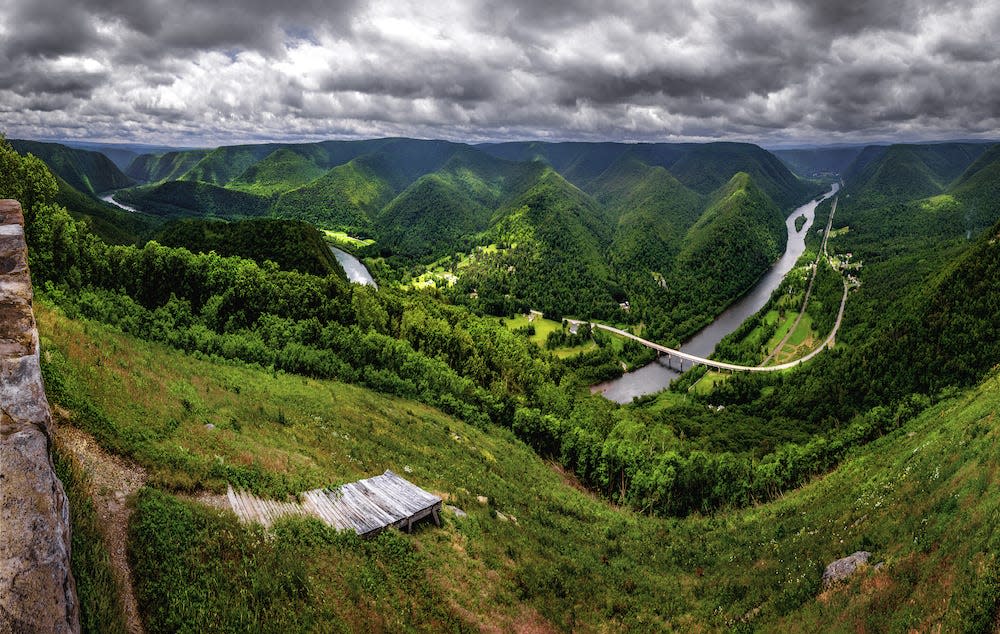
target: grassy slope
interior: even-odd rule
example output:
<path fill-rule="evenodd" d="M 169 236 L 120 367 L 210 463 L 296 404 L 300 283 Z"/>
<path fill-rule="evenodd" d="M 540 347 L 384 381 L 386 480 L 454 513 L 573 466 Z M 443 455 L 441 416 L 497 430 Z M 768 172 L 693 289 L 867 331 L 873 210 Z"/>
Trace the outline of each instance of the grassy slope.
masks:
<path fill-rule="evenodd" d="M 133 554 L 146 555 L 137 571 L 140 599 L 165 625 L 217 631 L 247 626 L 310 629 L 335 621 L 350 629 L 457 629 L 460 623 L 497 626 L 502 630 L 547 621 L 558 629 L 606 630 L 721 629 L 745 620 L 766 630 L 815 631 L 928 629 L 942 621 L 950 628 L 982 612 L 990 624 L 999 586 L 993 554 L 1000 499 L 992 486 L 1000 461 L 994 418 L 1000 406 L 1000 380 L 993 374 L 982 385 L 926 411 L 899 430 L 854 453 L 837 471 L 769 505 L 705 518 L 659 520 L 616 509 L 580 490 L 502 430 L 477 430 L 426 407 L 349 386 L 204 361 L 117 334 L 103 326 L 67 320 L 41 300 L 38 313 L 51 400 L 72 409 L 76 419 L 106 447 L 130 455 L 151 470 L 159 487 L 224 486 L 222 482 L 276 476 L 292 490 L 337 483 L 394 468 L 470 512 L 464 521 L 447 515 L 444 529 L 425 529 L 406 539 L 388 536 L 366 546 L 291 522 L 276 540 L 265 540 L 212 511 L 149 492 L 142 498 L 133 531 Z M 883 565 L 816 599 L 823 564 L 864 547 Z M 485 507 L 475 501 L 478 494 L 491 499 Z M 493 511 L 518 518 L 503 522 Z"/>

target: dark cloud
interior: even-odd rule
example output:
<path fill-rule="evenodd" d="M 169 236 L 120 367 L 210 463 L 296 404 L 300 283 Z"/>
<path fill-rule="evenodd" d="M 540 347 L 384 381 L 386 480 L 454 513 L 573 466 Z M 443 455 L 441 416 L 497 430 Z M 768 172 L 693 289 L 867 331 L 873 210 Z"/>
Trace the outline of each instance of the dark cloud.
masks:
<path fill-rule="evenodd" d="M 688 0 L 666 3 L 649 0 L 436 0 L 221 0 L 212 3 L 185 0 L 0 0 L 0 126 L 12 136 L 54 137 L 60 135 L 156 142 L 217 143 L 247 140 L 398 135 L 480 140 L 520 137 L 649 140 L 727 138 L 766 141 L 1000 135 L 1000 6 L 986 0 L 763 0 Z"/>
<path fill-rule="evenodd" d="M 911 30 L 920 18 L 920 12 L 925 8 L 938 6 L 947 10 L 949 2 L 928 2 L 924 0 L 841 0 L 834 2 L 823 0 L 810 0 L 802 4 L 808 14 L 806 25 L 809 29 L 827 35 L 850 35 L 869 30 Z"/>

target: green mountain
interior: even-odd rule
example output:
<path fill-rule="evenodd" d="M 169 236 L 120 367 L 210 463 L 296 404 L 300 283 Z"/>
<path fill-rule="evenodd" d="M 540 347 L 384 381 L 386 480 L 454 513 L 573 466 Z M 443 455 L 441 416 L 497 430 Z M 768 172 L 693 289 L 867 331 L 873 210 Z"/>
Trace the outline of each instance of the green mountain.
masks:
<path fill-rule="evenodd" d="M 896 202 L 931 196 L 941 193 L 973 163 L 990 146 L 977 143 L 943 143 L 923 145 L 898 145 L 866 148 L 847 171 L 844 177 L 848 184 L 845 192 L 849 197 L 850 206 L 865 206 L 872 207 L 891 202 Z"/>
<path fill-rule="evenodd" d="M 621 159 L 627 156 L 651 166 L 663 167 L 687 187 L 703 195 L 709 194 L 725 184 L 737 172 L 748 172 L 764 191 L 783 208 L 801 202 L 817 189 L 801 182 L 772 154 L 755 145 L 740 143 L 705 143 L 655 144 L 514 142 L 478 146 L 485 151 L 508 160 L 543 160 L 572 182 L 593 193 L 591 182 Z"/>
<path fill-rule="evenodd" d="M 192 168 L 208 154 L 209 150 L 189 150 L 185 151 L 174 151 L 161 154 L 144 154 L 135 158 L 126 171 L 127 175 L 140 182 L 154 183 L 171 180 L 177 180 Z"/>
<path fill-rule="evenodd" d="M 663 167 L 651 167 L 633 158 L 626 156 L 596 179 L 589 188 L 595 195 L 596 200 L 608 209 L 608 214 L 616 223 L 608 261 L 617 270 L 652 271 L 664 274 L 671 270 L 687 230 L 700 216 L 705 204 L 704 198 L 684 186 Z"/>
<path fill-rule="evenodd" d="M 333 142 L 327 142 L 329 155 L 343 158 L 352 153 L 364 153 L 331 169 L 320 177 L 300 187 L 282 194 L 273 205 L 273 214 L 281 217 L 302 219 L 324 228 L 339 229 L 367 235 L 372 231 L 374 219 L 388 203 L 419 177 L 437 171 L 457 150 L 468 147 L 447 142 L 404 139 L 381 139 L 368 142 L 349 142 L 346 152 Z"/>
<path fill-rule="evenodd" d="M 238 177 L 228 183 L 227 187 L 264 196 L 283 193 L 302 186 L 325 174 L 327 170 L 321 167 L 309 158 L 288 148 L 282 147 L 252 165 Z"/>
<path fill-rule="evenodd" d="M 742 172 L 748 174 L 758 186 L 781 208 L 789 208 L 804 201 L 811 193 L 818 193 L 818 188 L 802 183 L 772 154 L 755 145 L 739 143 L 707 143 L 694 146 L 669 167 L 670 172 L 684 185 L 701 194 L 708 195 L 727 184 L 735 173 Z"/>
<path fill-rule="evenodd" d="M 444 250 L 469 250 L 470 245 L 463 244 L 463 240 L 486 229 L 492 210 L 474 199 L 450 178 L 436 173 L 422 177 L 386 206 L 378 216 L 380 248 L 389 253 L 410 257 L 434 256 Z"/>
<path fill-rule="evenodd" d="M 610 315 L 617 311 L 611 272 L 604 258 L 604 252 L 610 242 L 611 228 L 597 203 L 550 168 L 539 167 L 534 185 L 494 215 L 487 239 L 501 246 L 497 252 L 480 256 L 464 271 L 458 285 L 459 293 L 477 292 L 479 302 L 492 312 L 502 313 L 523 312 L 529 308 L 541 311 L 551 316 L 568 315 Z"/>
<path fill-rule="evenodd" d="M 236 218 L 266 215 L 269 209 L 269 200 L 253 194 L 230 190 L 203 182 L 187 181 L 167 181 L 160 184 L 144 186 L 121 191 L 115 197 L 122 202 L 156 216 L 171 217 L 194 216 L 201 217 Z"/>
<path fill-rule="evenodd" d="M 1000 145 L 993 145 L 978 158 L 952 185 L 947 193 L 962 204 L 968 231 L 977 233 L 1000 219 Z"/>
<path fill-rule="evenodd" d="M 178 179 L 181 180 L 202 182 L 220 186 L 224 186 L 239 176 L 254 164 L 263 159 L 279 148 L 277 144 L 254 144 L 252 145 L 224 146 L 210 151 Z"/>
<path fill-rule="evenodd" d="M 293 270 L 320 276 L 334 274 L 346 279 L 342 268 L 332 254 L 321 233 L 309 224 L 299 221 L 279 219 L 252 219 L 235 222 L 227 222 L 193 219 L 188 218 L 171 222 L 154 238 L 165 246 L 183 247 L 197 253 L 214 252 L 224 256 L 238 256 L 262 263 L 267 260 L 274 261 L 281 269 Z"/>
<path fill-rule="evenodd" d="M 596 143 L 577 142 L 550 143 L 546 142 L 506 142 L 508 143 L 485 144 L 477 146 L 480 150 L 492 155 L 509 161 L 522 162 L 543 161 L 576 185 L 582 186 L 602 173 L 621 157 L 630 151 L 630 146 L 625 144 L 600 142 Z"/>
<path fill-rule="evenodd" d="M 692 283 L 702 287 L 705 280 L 712 280 L 709 291 L 718 309 L 747 290 L 771 265 L 783 253 L 787 237 L 782 211 L 754 181 L 748 173 L 738 173 L 721 189 L 712 195 L 710 204 L 685 236 L 682 247 L 677 259 L 678 272 Z"/>
<path fill-rule="evenodd" d="M 345 229 L 353 233 L 369 234 L 371 230 L 373 216 L 394 196 L 396 189 L 379 157 L 366 156 L 358 158 L 332 169 L 322 176 L 301 187 L 282 194 L 273 205 L 273 214 L 280 217 L 304 220 L 323 228 Z"/>
<path fill-rule="evenodd" d="M 470 250 L 478 235 L 487 229 L 494 214 L 502 204 L 525 190 L 537 176 L 539 167 L 530 163 L 514 163 L 498 159 L 470 148 L 463 148 L 455 153 L 441 169 L 421 177 L 388 204 L 377 216 L 379 249 L 384 253 L 414 258 L 433 258 L 445 253 Z"/>
<path fill-rule="evenodd" d="M 129 186 L 134 182 L 127 176 L 106 156 L 98 152 L 71 148 L 60 144 L 18 140 L 10 140 L 11 146 L 21 154 L 30 153 L 44 161 L 55 174 L 76 190 L 89 194 L 96 194 Z"/>
<path fill-rule="evenodd" d="M 96 150 L 106 156 L 124 173 L 130 164 L 139 156 L 138 152 L 129 149 L 108 147 L 103 147 Z"/>

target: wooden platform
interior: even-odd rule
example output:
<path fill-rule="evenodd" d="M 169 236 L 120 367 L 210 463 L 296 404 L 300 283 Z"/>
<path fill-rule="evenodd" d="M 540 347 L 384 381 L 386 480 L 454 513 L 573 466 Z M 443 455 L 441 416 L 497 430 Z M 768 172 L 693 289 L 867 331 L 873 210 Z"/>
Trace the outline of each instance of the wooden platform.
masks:
<path fill-rule="evenodd" d="M 237 491 L 229 487 L 228 496 L 230 506 L 243 522 L 253 521 L 269 526 L 278 518 L 289 516 L 312 516 L 339 530 L 353 530 L 361 536 L 372 536 L 390 526 L 410 530 L 414 523 L 430 516 L 439 527 L 442 499 L 418 487 L 388 469 L 384 474 L 343 485 L 333 489 L 315 489 L 299 494 L 299 502 L 280 502 L 259 498 L 245 491 Z"/>

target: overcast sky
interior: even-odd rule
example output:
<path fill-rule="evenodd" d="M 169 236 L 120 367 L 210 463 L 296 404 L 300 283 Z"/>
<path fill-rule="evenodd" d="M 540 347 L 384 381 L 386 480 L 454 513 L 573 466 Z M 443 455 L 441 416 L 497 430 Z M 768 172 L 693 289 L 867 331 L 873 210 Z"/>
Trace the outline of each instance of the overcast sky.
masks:
<path fill-rule="evenodd" d="M 607 1 L 375 0 L 0 0 L 0 130 L 15 138 L 84 138 L 93 140 L 205 145 L 244 141 L 393 136 L 412 136 L 470 141 L 514 139 L 587 139 L 659 141 L 733 139 L 767 144 L 1000 137 L 1000 3 L 995 0 L 832 0 L 757 2 L 750 0 Z"/>

